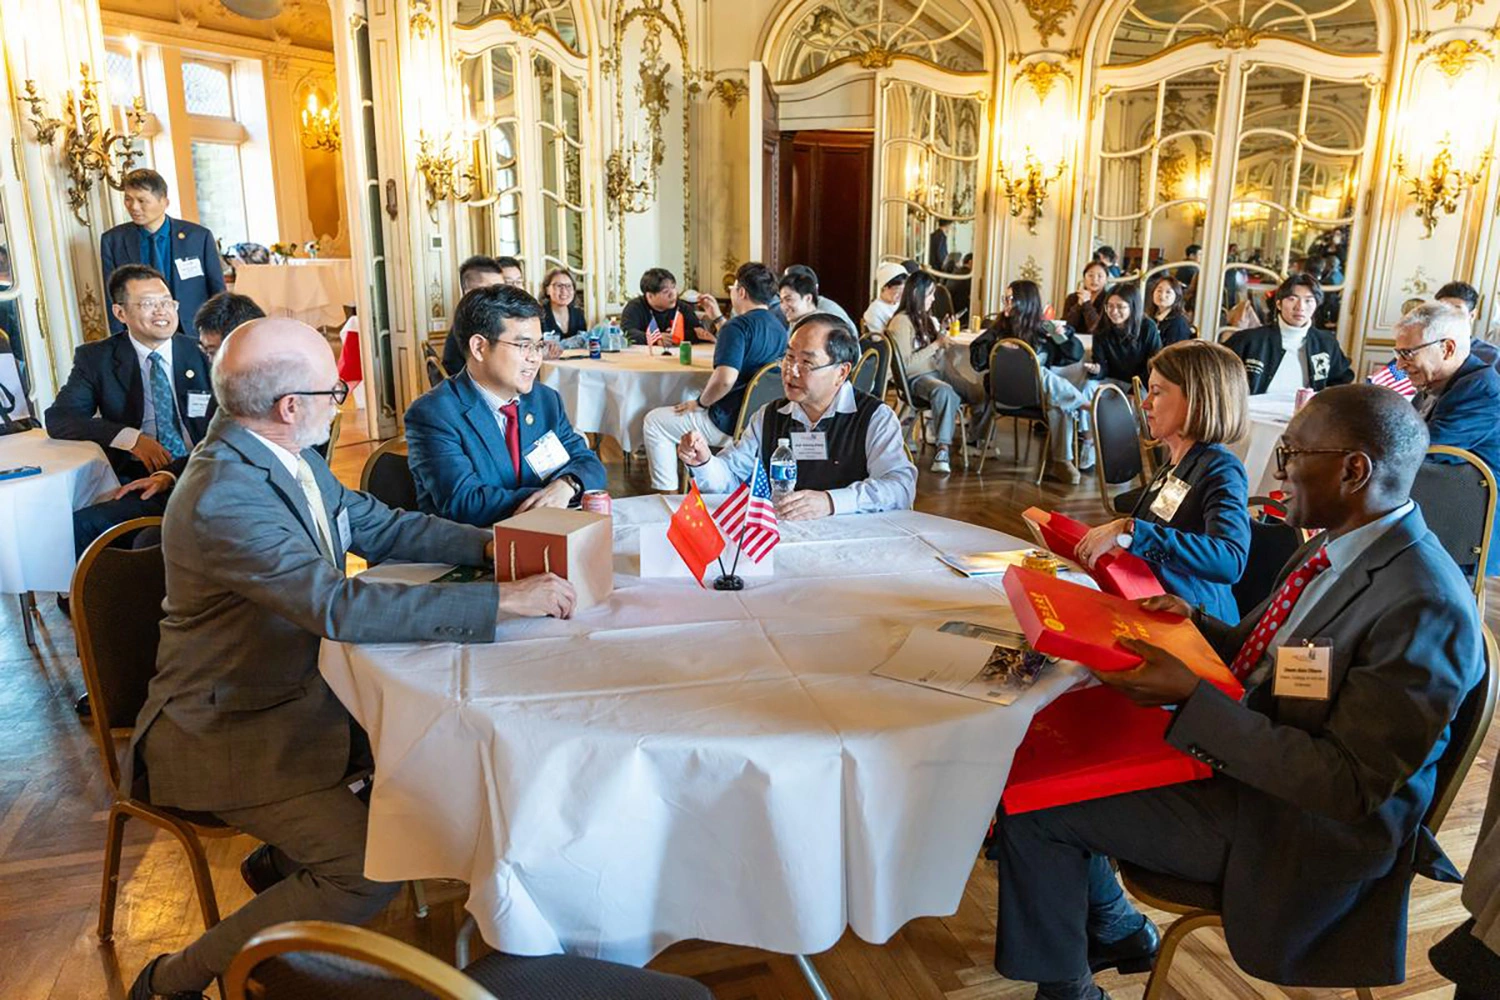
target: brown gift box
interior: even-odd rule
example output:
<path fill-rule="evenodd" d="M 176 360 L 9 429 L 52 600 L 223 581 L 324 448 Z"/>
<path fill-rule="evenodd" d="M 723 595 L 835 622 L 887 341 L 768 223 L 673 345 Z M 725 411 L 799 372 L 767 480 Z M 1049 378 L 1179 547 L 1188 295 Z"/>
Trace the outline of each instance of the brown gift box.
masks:
<path fill-rule="evenodd" d="M 549 571 L 572 582 L 576 593 L 575 609 L 580 610 L 608 599 L 613 587 L 612 521 L 610 516 L 587 511 L 552 508 L 536 508 L 494 524 L 496 582 L 507 583 Z"/>

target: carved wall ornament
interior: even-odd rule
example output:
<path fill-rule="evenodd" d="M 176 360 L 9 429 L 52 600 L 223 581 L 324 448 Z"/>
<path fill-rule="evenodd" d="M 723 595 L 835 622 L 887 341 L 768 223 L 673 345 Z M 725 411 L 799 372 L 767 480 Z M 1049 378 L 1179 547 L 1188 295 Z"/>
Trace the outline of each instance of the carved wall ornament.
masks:
<path fill-rule="evenodd" d="M 1434 290 L 1434 278 L 1426 272 L 1424 267 L 1419 265 L 1413 275 L 1406 279 L 1402 286 L 1402 292 L 1409 296 L 1426 296 Z"/>
<path fill-rule="evenodd" d="M 1020 278 L 1034 282 L 1040 285 L 1043 279 L 1044 271 L 1033 255 L 1028 254 L 1018 271 Z"/>
<path fill-rule="evenodd" d="M 1477 6 L 1482 6 L 1486 0 L 1438 0 L 1433 5 L 1432 9 L 1437 12 L 1451 6 L 1454 10 L 1454 18 L 1455 24 L 1465 21 Z"/>
<path fill-rule="evenodd" d="M 1215 46 L 1222 49 L 1237 50 L 1256 47 L 1262 34 L 1243 23 L 1234 23 L 1215 36 Z"/>
<path fill-rule="evenodd" d="M 858 64 L 864 69 L 878 69 L 890 67 L 894 60 L 894 52 L 880 45 L 876 45 L 865 51 L 858 56 Z"/>
<path fill-rule="evenodd" d="M 1480 58 L 1489 56 L 1490 52 L 1483 44 L 1471 39 L 1453 39 L 1443 44 L 1431 47 L 1421 54 L 1419 61 L 1434 60 L 1440 72 L 1452 80 L 1461 75 L 1469 66 Z"/>
<path fill-rule="evenodd" d="M 1043 46 L 1047 44 L 1052 35 L 1063 35 L 1062 23 L 1064 19 L 1076 13 L 1077 7 L 1073 0 L 1024 0 L 1025 6 L 1032 19 Z"/>
<path fill-rule="evenodd" d="M 412 31 L 419 39 L 426 40 L 436 28 L 436 23 L 432 16 L 432 0 L 410 0 L 410 8 L 409 25 Z"/>
<path fill-rule="evenodd" d="M 721 281 L 722 287 L 727 291 L 736 279 L 737 272 L 741 264 L 740 260 L 732 250 L 726 250 L 720 264 L 722 270 Z"/>
<path fill-rule="evenodd" d="M 102 306 L 92 284 L 85 286 L 80 301 L 80 319 L 85 341 L 91 342 L 103 339 L 108 335 L 106 320 Z"/>
<path fill-rule="evenodd" d="M 1052 88 L 1060 78 L 1072 80 L 1071 71 L 1061 62 L 1038 61 L 1029 64 L 1019 71 L 1016 77 L 1017 82 L 1024 80 L 1036 94 L 1039 103 L 1045 101 Z"/>
<path fill-rule="evenodd" d="M 710 99 L 717 99 L 724 103 L 729 114 L 732 118 L 739 103 L 747 98 L 749 93 L 749 87 L 747 81 L 729 78 L 721 78 L 713 81 L 708 89 L 708 95 Z M 713 74 L 707 74 L 711 80 Z"/>

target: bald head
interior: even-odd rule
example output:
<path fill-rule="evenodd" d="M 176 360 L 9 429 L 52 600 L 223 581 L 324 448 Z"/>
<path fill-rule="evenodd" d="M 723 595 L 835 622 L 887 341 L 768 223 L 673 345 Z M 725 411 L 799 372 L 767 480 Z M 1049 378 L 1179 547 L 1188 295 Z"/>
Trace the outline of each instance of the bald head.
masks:
<path fill-rule="evenodd" d="M 235 328 L 220 347 L 213 369 L 213 383 L 219 406 L 235 420 L 294 450 L 325 440 L 336 407 L 329 393 L 339 381 L 331 349 L 322 335 L 304 323 L 286 318 L 274 317 L 252 320 Z"/>
<path fill-rule="evenodd" d="M 1370 478 L 1374 487 L 1404 500 L 1428 447 L 1429 435 L 1426 425 L 1408 400 L 1390 389 L 1372 384 L 1351 384 L 1326 389 L 1316 394 L 1293 419 L 1301 440 L 1312 446 L 1347 449 L 1367 455 L 1372 467 Z"/>

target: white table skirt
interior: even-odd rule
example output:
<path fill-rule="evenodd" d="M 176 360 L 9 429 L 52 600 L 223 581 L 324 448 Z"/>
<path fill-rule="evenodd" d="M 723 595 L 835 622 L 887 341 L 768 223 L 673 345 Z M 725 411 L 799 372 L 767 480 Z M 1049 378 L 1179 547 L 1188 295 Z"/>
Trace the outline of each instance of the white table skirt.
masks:
<path fill-rule="evenodd" d="M 1264 394 L 1249 397 L 1249 424 L 1247 436 L 1229 446 L 1245 465 L 1251 495 L 1266 495 L 1282 485 L 1275 479 L 1274 448 L 1285 430 L 1293 413 L 1294 401 L 1290 396 Z"/>
<path fill-rule="evenodd" d="M 52 440 L 41 429 L 0 437 L 0 470 L 29 465 L 41 466 L 42 474 L 21 479 L 0 481 L 0 593 L 17 594 L 29 591 L 67 592 L 75 565 L 72 511 L 95 502 L 121 485 L 101 448 L 92 442 Z"/>
<path fill-rule="evenodd" d="M 293 260 L 282 264 L 237 265 L 234 292 L 252 297 L 268 314 L 295 318 L 316 327 L 328 326 L 339 327 L 345 320 L 344 306 L 356 304 L 352 262 L 348 259 L 322 259 Z"/>
<path fill-rule="evenodd" d="M 630 346 L 621 352 L 604 354 L 600 360 L 583 359 L 548 361 L 541 367 L 540 381 L 559 392 L 574 428 L 582 432 L 603 434 L 615 438 L 628 453 L 643 442 L 643 423 L 646 412 L 657 407 L 671 405 L 696 397 L 706 384 L 712 369 L 713 344 L 694 345 L 692 366 L 681 366 L 675 353 L 668 358 L 643 346 Z"/>
<path fill-rule="evenodd" d="M 568 952 L 642 965 L 673 942 L 695 938 L 791 953 L 817 953 L 832 947 L 846 927 L 879 944 L 913 918 L 955 912 L 1017 746 L 1035 712 L 1075 682 L 1077 667 L 1065 664 L 1014 705 L 1003 708 L 872 676 L 869 671 L 894 653 L 910 629 L 957 619 L 1014 626 L 999 582 L 963 579 L 937 562 L 937 552 L 1023 547 L 1024 542 L 984 528 L 912 512 L 849 516 L 785 528 L 772 578 L 736 594 L 637 576 L 638 523 L 665 521 L 664 507 L 653 497 L 615 501 L 616 590 L 610 601 L 569 621 L 521 621 L 503 626 L 506 641 L 490 645 L 350 646 L 324 642 L 320 668 L 333 689 L 370 734 L 376 760 L 366 870 L 375 879 L 459 878 L 471 884 L 468 908 L 489 945 L 516 954 Z M 437 569 L 407 567 L 428 579 Z"/>

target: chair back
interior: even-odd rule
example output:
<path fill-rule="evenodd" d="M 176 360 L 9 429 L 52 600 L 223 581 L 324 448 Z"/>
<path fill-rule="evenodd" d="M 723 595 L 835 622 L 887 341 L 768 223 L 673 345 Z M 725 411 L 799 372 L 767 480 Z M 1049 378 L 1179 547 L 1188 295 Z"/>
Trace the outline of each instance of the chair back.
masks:
<path fill-rule="evenodd" d="M 779 362 L 773 362 L 762 367 L 751 379 L 747 385 L 735 426 L 733 438 L 737 441 L 743 433 L 751 416 L 764 405 L 782 397 L 784 390 Z"/>
<path fill-rule="evenodd" d="M 920 409 L 925 406 L 915 401 L 912 395 L 904 361 L 899 350 L 887 339 L 891 368 L 891 380 L 894 385 L 899 401 L 914 409 Z"/>
<path fill-rule="evenodd" d="M 1241 616 L 1247 615 L 1271 594 L 1278 574 L 1303 541 L 1297 529 L 1280 520 L 1261 520 L 1252 516 L 1250 523 L 1250 541 L 1245 569 L 1232 588 Z M 1255 506 L 1258 498 L 1250 498 L 1250 505 Z"/>
<path fill-rule="evenodd" d="M 254 935 L 232 961 L 222 980 L 227 1000 L 247 1000 L 251 997 L 273 997 L 279 1000 L 432 1000 L 496 1000 L 495 996 L 454 967 L 413 946 L 368 929 L 323 921 L 294 921 L 274 925 Z"/>
<path fill-rule="evenodd" d="M 1122 390 L 1111 384 L 1104 384 L 1098 389 L 1091 404 L 1096 450 L 1096 468 L 1102 494 L 1108 503 L 1108 487 L 1137 482 L 1143 478 L 1144 468 L 1138 422 L 1135 408 Z"/>
<path fill-rule="evenodd" d="M 890 382 L 893 348 L 892 341 L 881 333 L 864 336 L 860 341 L 862 353 L 867 353 L 872 350 L 877 354 L 877 365 L 873 380 L 874 390 L 867 390 L 878 398 L 883 398 Z"/>
<path fill-rule="evenodd" d="M 362 471 L 360 489 L 376 498 L 389 507 L 412 511 L 418 510 L 416 486 L 409 467 L 405 438 L 401 437 L 385 442 L 368 457 Z"/>
<path fill-rule="evenodd" d="M 164 562 L 160 544 L 136 548 L 117 547 L 114 543 L 124 535 L 161 525 L 161 517 L 135 518 L 110 528 L 86 548 L 75 571 L 70 594 L 72 620 L 91 709 L 91 721 L 111 790 L 122 796 L 120 762 L 112 733 L 113 729 L 132 728 L 146 699 L 149 684 L 156 671 L 156 659 L 166 590 Z"/>
<path fill-rule="evenodd" d="M 1449 743 L 1438 763 L 1433 798 L 1424 821 L 1430 831 L 1438 832 L 1487 736 L 1496 708 L 1497 689 L 1500 685 L 1500 646 L 1488 625 L 1482 627 L 1484 642 L 1484 674 L 1474 688 L 1466 695 L 1449 727 Z"/>
<path fill-rule="evenodd" d="M 990 396 L 996 407 L 1006 410 L 1045 410 L 1048 404 L 1047 396 L 1042 379 L 1040 362 L 1031 344 L 1017 338 L 1002 338 L 991 349 L 989 371 Z"/>
<path fill-rule="evenodd" d="M 430 342 L 424 342 L 422 350 L 425 368 L 430 388 L 435 388 L 448 378 L 447 374 L 442 366 L 440 357 Z"/>
<path fill-rule="evenodd" d="M 880 365 L 879 351 L 872 347 L 863 351 L 850 376 L 850 382 L 857 391 L 876 396 L 882 395 L 877 388 Z"/>
<path fill-rule="evenodd" d="M 1483 598 L 1485 573 L 1497 503 L 1497 487 L 1495 475 L 1477 456 L 1467 450 L 1436 444 L 1428 449 L 1429 460 L 1422 462 L 1409 495 L 1422 509 L 1424 520 L 1464 574 L 1480 602 Z M 1434 456 L 1444 456 L 1442 461 L 1430 460 Z"/>

